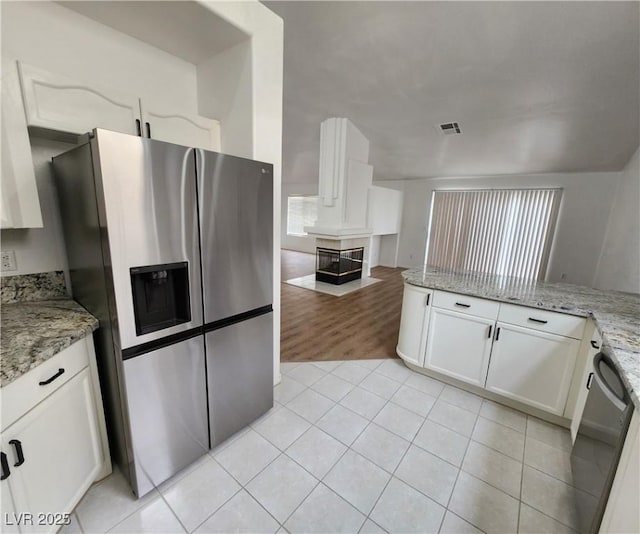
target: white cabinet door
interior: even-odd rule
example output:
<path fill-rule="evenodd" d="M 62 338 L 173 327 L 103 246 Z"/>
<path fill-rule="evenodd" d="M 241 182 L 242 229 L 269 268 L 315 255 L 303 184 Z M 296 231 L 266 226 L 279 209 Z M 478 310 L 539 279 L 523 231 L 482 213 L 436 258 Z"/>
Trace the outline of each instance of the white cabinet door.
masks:
<path fill-rule="evenodd" d="M 396 350 L 397 354 L 404 360 L 415 365 L 422 367 L 424 363 L 424 350 L 428 325 L 430 305 L 430 301 L 433 291 L 405 284 L 404 288 L 398 344 Z"/>
<path fill-rule="evenodd" d="M 5 480 L 0 481 L 0 503 L 1 511 L 0 532 L 5 534 L 9 533 L 13 534 L 19 532 L 17 524 L 18 521 L 16 512 L 13 503 L 9 486 L 9 482 L 6 478 Z M 13 463 L 10 463 L 8 468 L 12 469 Z M 3 454 L 9 451 L 2 451 Z"/>
<path fill-rule="evenodd" d="M 574 411 L 572 415 L 571 428 L 571 432 L 572 440 L 576 440 L 575 439 L 585 405 L 593 374 L 593 358 L 598 353 L 602 343 L 602 338 L 598 332 L 594 330 L 587 356 L 586 363 L 582 377 Z"/>
<path fill-rule="evenodd" d="M 1 160 L 1 193 L 2 199 L 1 228 L 34 228 L 43 226 L 42 218 L 30 145 L 20 87 L 17 65 L 16 61 L 2 58 L 2 83 Z"/>
<path fill-rule="evenodd" d="M 430 314 L 428 334 L 424 367 L 450 376 L 477 386 L 484 387 L 491 349 L 494 320 L 461 313 L 454 311 L 433 307 Z"/>
<path fill-rule="evenodd" d="M 45 513 L 70 513 L 94 480 L 102 465 L 102 453 L 100 437 L 98 429 L 89 368 L 87 367 L 5 431 L 2 438 L 2 451 L 8 455 L 11 468 L 10 476 L 2 482 L 9 482 L 16 512 Z M 26 526 L 21 526 L 21 532 L 55 532 L 60 526 Z M 22 449 L 24 461 L 20 466 L 14 466 L 18 459 L 18 446 Z"/>
<path fill-rule="evenodd" d="M 578 340 L 544 332 L 498 322 L 486 384 L 487 389 L 504 396 L 561 416 L 565 406 L 580 343 Z"/>
<path fill-rule="evenodd" d="M 138 97 L 78 81 L 25 64 L 19 63 L 25 109 L 28 125 L 75 134 L 84 134 L 95 128 L 101 128 L 131 134 L 137 134 L 136 120 L 140 120 L 140 106 Z"/>
<path fill-rule="evenodd" d="M 187 146 L 220 152 L 220 125 L 219 121 L 197 116 L 180 113 L 171 114 L 162 110 L 148 107 L 147 103 L 142 100 L 141 107 L 144 126 L 143 131 L 144 136 L 159 140 Z"/>

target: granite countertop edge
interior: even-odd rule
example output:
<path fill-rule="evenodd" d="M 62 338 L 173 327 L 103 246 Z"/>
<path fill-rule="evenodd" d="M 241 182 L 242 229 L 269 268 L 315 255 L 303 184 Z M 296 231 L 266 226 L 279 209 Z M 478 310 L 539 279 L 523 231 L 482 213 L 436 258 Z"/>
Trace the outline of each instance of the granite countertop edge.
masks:
<path fill-rule="evenodd" d="M 98 320 L 74 300 L 67 298 L 59 298 L 40 301 L 19 302 L 2 304 L 2 315 L 1 319 L 2 333 L 0 356 L 0 387 L 4 387 L 51 358 L 77 341 L 91 334 L 100 326 Z"/>
<path fill-rule="evenodd" d="M 472 275 L 465 273 L 437 272 L 425 271 L 421 269 L 409 269 L 402 273 L 405 282 L 415 286 L 467 295 L 505 303 L 561 313 L 593 319 L 602 339 L 601 351 L 612 359 L 619 371 L 636 409 L 640 411 L 640 341 L 636 332 L 624 332 L 624 335 L 633 341 L 622 341 L 614 339 L 620 336 L 620 330 L 614 331 L 608 325 L 617 324 L 617 317 L 625 317 L 621 322 L 629 322 L 629 312 L 617 314 L 609 310 L 600 311 L 596 302 L 593 306 L 580 305 L 573 302 L 566 302 L 561 299 L 573 291 L 595 294 L 607 294 L 620 298 L 626 297 L 640 301 L 640 296 L 613 291 L 603 291 L 566 284 L 550 284 L 546 283 L 524 284 L 527 289 L 542 287 L 550 294 L 557 289 L 559 302 L 551 302 L 536 298 L 530 300 L 521 296 L 515 297 L 513 293 L 517 294 L 521 288 L 513 285 L 511 292 L 509 288 L 501 290 L 495 287 L 489 292 L 484 284 L 481 288 Z M 492 279 L 488 277 L 481 284 L 491 283 Z M 640 321 L 637 315 L 630 320 Z"/>

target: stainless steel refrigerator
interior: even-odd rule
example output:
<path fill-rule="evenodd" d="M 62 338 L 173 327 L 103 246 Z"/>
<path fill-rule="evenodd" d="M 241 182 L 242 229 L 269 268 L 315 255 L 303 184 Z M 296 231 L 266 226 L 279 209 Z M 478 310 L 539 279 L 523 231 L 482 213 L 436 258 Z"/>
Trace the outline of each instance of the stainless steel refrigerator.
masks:
<path fill-rule="evenodd" d="M 273 172 L 270 164 L 109 131 L 96 129 L 86 143 L 53 159 L 74 298 L 97 317 L 101 324 L 94 337 L 113 459 L 128 479 L 135 494 L 140 497 L 273 407 L 273 250 Z"/>

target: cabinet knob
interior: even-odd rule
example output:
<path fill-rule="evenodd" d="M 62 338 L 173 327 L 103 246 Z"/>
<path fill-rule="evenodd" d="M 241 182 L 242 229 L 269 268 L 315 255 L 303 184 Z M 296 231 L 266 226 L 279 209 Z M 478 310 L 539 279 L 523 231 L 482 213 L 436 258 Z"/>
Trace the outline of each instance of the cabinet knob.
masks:
<path fill-rule="evenodd" d="M 3 480 L 9 477 L 10 473 L 10 471 L 6 455 L 3 451 L 0 455 L 1 473 L 0 480 Z"/>

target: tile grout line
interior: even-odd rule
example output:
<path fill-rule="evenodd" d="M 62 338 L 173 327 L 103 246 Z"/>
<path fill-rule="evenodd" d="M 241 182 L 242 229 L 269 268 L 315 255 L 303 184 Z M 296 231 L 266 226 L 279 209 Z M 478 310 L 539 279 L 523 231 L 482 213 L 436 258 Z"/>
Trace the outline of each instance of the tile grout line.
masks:
<path fill-rule="evenodd" d="M 353 504 L 347 501 L 330 488 L 330 487 L 323 483 L 323 479 L 328 475 L 335 466 L 346 454 L 350 449 L 352 451 L 351 446 L 347 446 L 346 450 L 340 456 L 327 472 L 324 476 L 319 479 L 315 477 L 316 476 L 310 473 L 317 481 L 317 482 L 311 490 L 302 500 L 289 515 L 286 519 L 281 525 L 284 529 L 284 525 L 296 512 L 305 502 L 311 493 L 321 484 L 331 491 L 343 500 L 353 508 L 357 511 L 361 513 Z M 355 438 L 352 443 L 356 443 L 355 442 L 371 423 L 370 420 L 366 426 L 363 429 Z M 292 458 L 290 459 L 309 473 L 304 466 L 302 466 Z M 333 436 L 330 436 L 334 439 L 340 443 L 346 446 L 346 444 L 342 442 Z M 325 431 L 313 424 L 312 426 L 323 432 Z"/>
<path fill-rule="evenodd" d="M 402 457 L 391 474 L 389 479 L 380 493 L 370 510 L 366 517 L 368 519 L 377 524 L 371 517 L 370 515 L 375 509 L 391 481 L 394 477 L 406 484 L 406 482 L 402 481 L 399 477 L 395 477 L 395 473 L 401 464 L 412 445 L 414 440 L 412 440 L 402 456 Z M 432 499 L 426 495 L 409 484 L 406 485 L 414 489 L 426 497 L 434 502 L 437 502 Z M 421 429 L 427 419 L 425 416 L 423 423 L 415 434 L 416 436 Z M 446 514 L 446 507 L 445 509 L 445 514 L 443 514 L 443 521 Z M 436 404 L 434 403 L 428 413 L 430 413 L 432 408 Z M 383 470 L 389 473 L 384 468 Z M 415 435 L 414 437 L 415 440 Z M 358 451 L 353 451 L 356 452 Z M 435 503 L 438 504 L 440 503 Z M 365 522 L 366 524 L 366 519 Z"/>
<path fill-rule="evenodd" d="M 77 521 L 80 528 L 81 533 L 83 533 L 84 534 L 85 532 L 84 528 L 82 526 L 79 515 L 76 512 L 74 507 L 74 512 L 73 510 L 72 515 L 75 515 L 76 521 Z M 77 506 L 76 507 L 77 509 Z"/>
<path fill-rule="evenodd" d="M 158 490 L 160 497 L 165 504 L 176 519 L 183 529 L 185 533 L 189 534 L 189 530 L 186 527 L 185 525 L 171 506 L 169 502 L 168 502 L 163 494 Z"/>
<path fill-rule="evenodd" d="M 385 473 L 390 473 L 390 477 L 370 510 L 368 514 L 363 514 L 365 519 L 359 530 L 362 530 L 367 519 L 377 525 L 377 523 L 371 519 L 370 515 L 376 507 L 393 478 L 396 478 L 410 487 L 426 498 L 442 507 L 442 505 L 424 493 L 419 489 L 404 481 L 396 476 L 397 470 L 404 460 L 410 448 L 414 446 L 439 459 L 456 468 L 457 472 L 452 491 L 445 507 L 445 513 L 440 523 L 440 528 L 442 528 L 447 511 L 457 516 L 453 511 L 449 510 L 449 506 L 456 486 L 459 479 L 460 472 L 463 470 L 462 466 L 467 455 L 472 441 L 509 458 L 513 458 L 490 446 L 477 441 L 473 437 L 476 428 L 481 417 L 486 420 L 513 431 L 524 436 L 523 450 L 521 460 L 520 498 L 518 500 L 518 530 L 520 527 L 520 511 L 523 503 L 522 498 L 522 491 L 524 480 L 524 469 L 525 465 L 531 469 L 549 477 L 573 489 L 578 489 L 573 484 L 569 484 L 564 480 L 557 478 L 553 475 L 535 467 L 525 463 L 525 458 L 528 438 L 529 420 L 532 416 L 525 414 L 525 432 L 520 432 L 514 428 L 499 421 L 485 417 L 480 413 L 486 399 L 472 393 L 468 393 L 482 399 L 479 411 L 475 412 L 452 402 L 443 397 L 444 392 L 447 391 L 447 387 L 455 387 L 430 377 L 425 377 L 444 385 L 436 397 L 431 394 L 424 391 L 407 383 L 412 375 L 422 375 L 411 370 L 403 382 L 401 382 L 378 371 L 379 367 L 385 364 L 386 359 L 380 359 L 382 360 L 375 368 L 371 369 L 365 366 L 358 366 L 369 372 L 358 383 L 354 383 L 341 377 L 316 366 L 319 369 L 325 373 L 322 376 L 308 386 L 283 373 L 288 379 L 301 385 L 304 388 L 285 403 L 274 399 L 274 408 L 286 408 L 291 412 L 309 424 L 308 428 L 283 450 L 276 446 L 275 447 L 278 451 L 277 456 L 267 464 L 259 471 L 245 484 L 240 483 L 214 456 L 214 451 L 211 450 L 206 453 L 216 464 L 235 481 L 239 484 L 240 488 L 211 513 L 199 524 L 192 530 L 196 530 L 199 528 L 222 508 L 225 506 L 243 490 L 245 490 L 252 500 L 258 503 L 259 507 L 268 513 L 268 515 L 273 518 L 280 527 L 284 529 L 284 525 L 291 517 L 306 501 L 311 493 L 321 484 L 330 491 L 355 510 L 361 513 L 353 504 L 337 493 L 326 484 L 324 480 L 327 476 L 344 457 L 351 450 L 355 454 L 362 456 L 369 461 L 369 459 L 351 447 L 369 427 L 373 424 L 395 436 L 408 442 L 409 445 L 395 467 L 391 472 L 381 468 Z M 282 523 L 275 518 L 249 491 L 246 486 L 268 468 L 274 462 L 283 455 L 287 458 L 292 461 L 316 480 L 316 482 L 311 490 L 304 497 L 287 518 Z M 320 478 L 309 471 L 301 464 L 289 455 L 287 451 L 307 433 L 312 428 L 314 428 L 330 437 L 346 447 L 342 454 L 334 461 L 326 472 Z M 455 465 L 436 454 L 421 447 L 415 443 L 415 439 L 424 426 L 427 420 L 467 439 L 467 442 L 460 467 Z M 363 428 L 351 442 L 351 446 L 346 444 L 321 428 L 315 424 L 337 405 L 358 416 L 363 418 L 367 423 Z M 470 436 L 466 436 L 440 423 L 428 418 L 438 400 L 474 414 L 475 418 L 473 427 Z M 422 418 L 422 422 L 414 433 L 410 440 L 392 430 L 385 427 L 373 420 L 390 404 Z M 287 405 L 309 390 L 332 402 L 330 409 L 326 410 L 314 423 L 287 406 Z M 365 417 L 346 406 L 341 403 L 356 387 L 385 401 L 372 417 Z M 425 416 L 399 404 L 392 400 L 402 387 L 407 387 L 422 394 L 435 399 Z M 316 383 L 329 375 L 348 383 L 351 387 L 348 393 L 344 395 L 337 401 L 312 388 Z M 389 399 L 383 397 L 361 385 L 367 378 L 371 377 L 374 373 L 378 376 L 390 380 L 399 385 Z M 241 432 L 227 443 L 225 446 L 215 451 L 216 454 L 225 450 L 232 445 L 239 439 L 251 430 L 255 431 L 258 435 L 272 445 L 274 445 L 251 425 L 246 428 L 245 432 Z M 156 486 L 154 489 L 185 531 L 189 532 L 166 499 L 163 493 Z M 150 502 L 138 507 L 108 529 L 111 530 L 116 527 L 153 502 L 153 500 Z M 482 482 L 508 496 L 512 496 L 501 489 L 465 471 L 469 476 Z M 558 520 L 533 506 L 526 504 L 541 514 L 569 528 L 573 528 Z M 85 532 L 78 513 L 74 510 L 74 515 L 81 531 Z M 563 449 L 542 441 L 541 443 L 558 451 L 567 452 Z M 183 476 L 165 489 L 168 489 L 179 482 Z M 184 475 L 186 477 L 192 472 L 198 469 L 198 466 Z M 106 478 L 94 485 L 97 486 L 105 482 Z M 297 368 L 302 363 L 308 362 L 298 362 Z M 373 462 L 373 464 L 380 468 L 377 463 Z M 537 439 L 532 436 L 531 439 Z M 357 361 L 353 362 L 358 365 Z M 460 519 L 467 521 L 465 518 Z M 346 361 L 342 361 L 341 365 Z"/>
<path fill-rule="evenodd" d="M 456 475 L 456 480 L 455 480 L 445 508 L 448 512 L 450 509 L 449 507 L 459 479 L 460 474 L 463 470 L 462 467 L 470 446 L 472 440 L 470 435 L 467 443 L 464 454 L 462 456 L 462 460 L 460 466 Z M 472 436 L 477 424 L 480 417 L 479 414 L 474 422 L 474 425 L 472 429 L 471 434 Z M 476 525 L 464 518 L 461 518 L 471 524 L 475 527 L 481 529 Z M 441 529 L 444 522 L 444 516 L 441 524 L 439 529 Z M 455 513 L 452 509 L 451 513 Z M 445 514 L 446 517 L 446 511 Z"/>
<path fill-rule="evenodd" d="M 523 454 L 521 472 L 520 491 L 518 507 L 517 530 L 518 534 L 520 531 L 520 524 L 521 516 L 523 491 L 524 479 L 524 470 L 526 454 L 527 444 L 527 430 L 529 419 L 528 414 L 525 421 L 525 437 L 523 449 Z"/>

